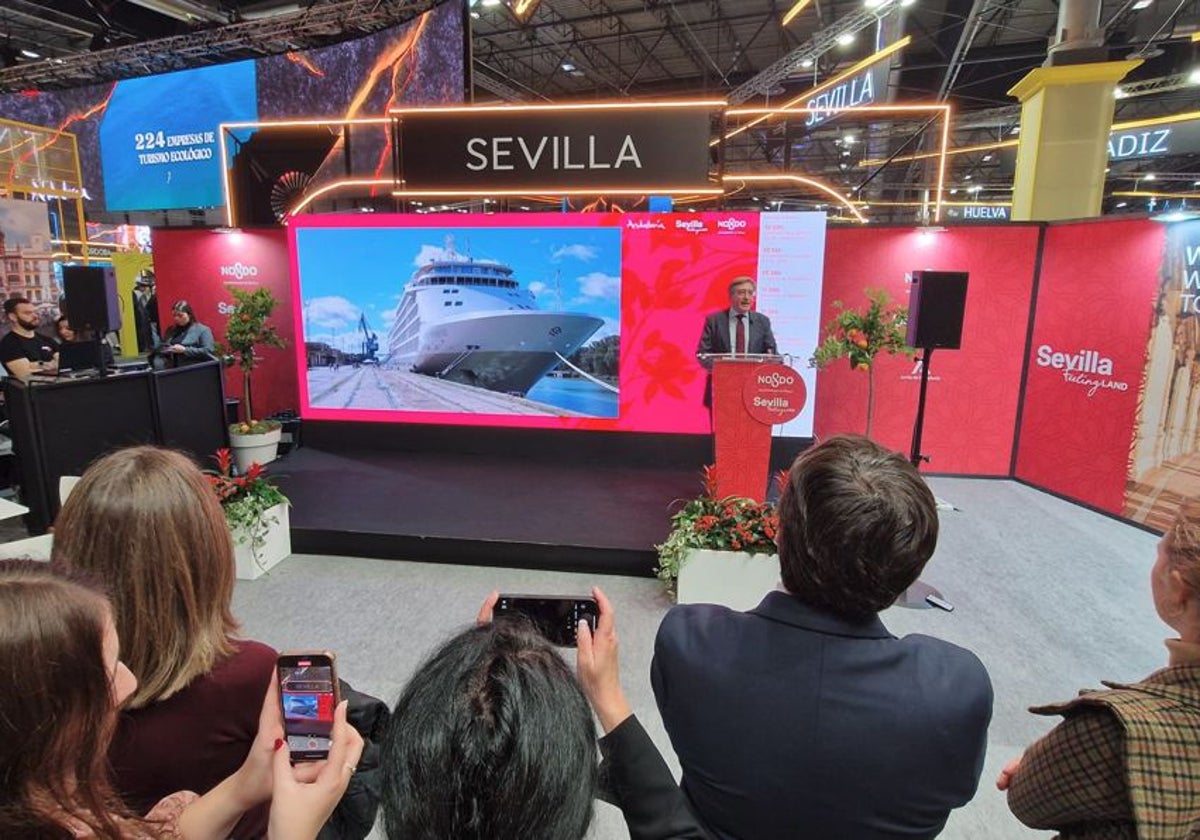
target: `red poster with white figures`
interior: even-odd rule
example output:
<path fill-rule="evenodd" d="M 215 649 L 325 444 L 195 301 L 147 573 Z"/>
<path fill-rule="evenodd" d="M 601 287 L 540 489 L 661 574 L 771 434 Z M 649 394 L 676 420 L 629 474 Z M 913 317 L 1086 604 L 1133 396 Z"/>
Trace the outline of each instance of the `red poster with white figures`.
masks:
<path fill-rule="evenodd" d="M 294 361 L 296 335 L 291 317 L 291 288 L 288 276 L 286 232 L 280 228 L 227 233 L 208 230 L 154 230 L 153 237 L 158 306 L 164 329 L 169 325 L 172 304 L 182 299 L 190 303 L 199 321 L 211 328 L 218 345 L 223 341 L 229 311 L 234 302 L 229 288 L 251 289 L 267 287 L 279 302 L 272 322 L 288 345 L 282 349 L 266 348 L 253 375 L 254 414 L 261 419 L 281 409 L 298 409 L 298 392 Z M 232 398 L 242 398 L 242 375 L 239 368 L 231 367 L 226 370 L 226 396 Z"/>
<path fill-rule="evenodd" d="M 1138 220 L 1054 225 L 1047 230 L 1030 352 L 1016 472 L 1018 478 L 1113 513 L 1122 513 L 1134 431 L 1164 239 L 1164 224 Z"/>
<path fill-rule="evenodd" d="M 908 304 L 907 274 L 915 270 L 968 271 L 969 277 L 961 349 L 935 351 L 931 361 L 922 451 L 930 456 L 926 471 L 981 475 L 1009 475 L 1024 345 L 1038 238 L 1037 226 L 1012 225 L 993 227 L 963 227 L 937 232 L 900 228 L 830 229 L 826 253 L 822 324 L 835 316 L 834 300 L 855 308 L 866 305 L 865 288 L 884 288 L 895 302 Z M 905 357 L 883 355 L 876 358 L 873 438 L 890 448 L 908 454 L 915 420 L 921 371 L 919 364 Z M 867 376 L 842 359 L 819 373 L 814 432 L 819 438 L 842 432 L 864 432 L 867 402 Z"/>

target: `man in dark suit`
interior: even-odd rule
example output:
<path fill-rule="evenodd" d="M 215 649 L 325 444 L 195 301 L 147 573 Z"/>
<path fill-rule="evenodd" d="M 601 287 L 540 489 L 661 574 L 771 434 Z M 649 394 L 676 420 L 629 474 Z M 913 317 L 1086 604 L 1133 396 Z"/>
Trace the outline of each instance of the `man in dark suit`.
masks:
<path fill-rule="evenodd" d="M 773 354 L 778 352 L 768 316 L 752 311 L 755 300 L 756 286 L 752 278 L 744 276 L 733 279 L 729 286 L 730 307 L 707 316 L 696 354 Z M 711 408 L 711 376 L 712 360 L 703 358 L 699 361 L 709 372 L 704 399 L 704 405 Z"/>
<path fill-rule="evenodd" d="M 780 500 L 779 555 L 783 589 L 769 593 L 756 609 L 743 613 L 712 605 L 677 606 L 667 614 L 657 634 L 651 677 L 659 709 L 683 770 L 682 785 L 694 812 L 714 837 L 748 840 L 933 838 L 943 829 L 950 811 L 973 798 L 982 769 L 993 696 L 987 671 L 972 652 L 926 635 L 892 636 L 877 617 L 915 581 L 936 547 L 938 524 L 935 500 L 919 474 L 904 458 L 860 436 L 837 436 L 805 452 L 793 464 Z"/>

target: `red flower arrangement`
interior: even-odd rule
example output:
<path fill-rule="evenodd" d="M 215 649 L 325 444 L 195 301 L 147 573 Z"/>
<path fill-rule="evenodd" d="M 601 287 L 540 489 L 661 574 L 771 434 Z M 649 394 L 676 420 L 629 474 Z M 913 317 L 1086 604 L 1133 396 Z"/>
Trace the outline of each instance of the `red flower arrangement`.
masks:
<path fill-rule="evenodd" d="M 266 512 L 280 504 L 289 504 L 287 497 L 266 476 L 266 469 L 257 463 L 252 463 L 243 476 L 233 475 L 233 460 L 231 451 L 227 448 L 217 449 L 214 458 L 219 470 L 205 473 L 209 483 L 221 504 L 232 533 L 237 542 L 250 544 L 255 557 L 265 543 L 267 533 L 275 520 Z"/>
<path fill-rule="evenodd" d="M 740 497 L 716 498 L 716 471 L 714 465 L 703 468 L 703 492 L 700 497 L 686 502 L 672 518 L 672 530 L 665 542 L 657 547 L 659 563 L 655 573 L 669 586 L 673 586 L 688 552 L 693 549 L 704 549 L 743 552 L 751 554 L 772 554 L 776 552 L 775 539 L 779 526 L 778 513 L 774 505 Z"/>

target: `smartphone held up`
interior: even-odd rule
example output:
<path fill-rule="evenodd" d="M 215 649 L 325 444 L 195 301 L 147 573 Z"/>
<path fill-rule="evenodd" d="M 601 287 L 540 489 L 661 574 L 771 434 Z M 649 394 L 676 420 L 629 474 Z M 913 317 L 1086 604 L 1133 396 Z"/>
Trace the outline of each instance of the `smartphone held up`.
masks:
<path fill-rule="evenodd" d="M 283 653 L 278 657 L 276 671 L 286 739 L 292 762 L 326 760 L 330 749 L 335 710 L 339 700 L 338 686 L 334 653 L 324 651 L 317 652 Z"/>
<path fill-rule="evenodd" d="M 588 596 L 560 596 L 500 594 L 494 609 L 494 617 L 522 617 L 531 623 L 541 635 L 553 644 L 562 647 L 575 647 L 577 643 L 578 622 L 585 621 L 594 633 L 600 611 L 595 598 Z"/>

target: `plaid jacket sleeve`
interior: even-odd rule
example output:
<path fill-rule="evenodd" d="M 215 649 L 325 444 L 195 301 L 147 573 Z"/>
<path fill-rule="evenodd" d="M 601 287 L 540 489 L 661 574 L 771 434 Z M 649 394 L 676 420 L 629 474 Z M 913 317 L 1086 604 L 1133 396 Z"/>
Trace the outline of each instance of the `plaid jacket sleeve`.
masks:
<path fill-rule="evenodd" d="M 1021 822 L 1032 828 L 1061 830 L 1086 824 L 1097 828 L 1105 824 L 1133 824 L 1133 814 L 1125 781 L 1124 738 L 1122 726 L 1113 714 L 1102 708 L 1084 707 L 1070 710 L 1066 719 L 1026 751 L 1008 790 L 1008 806 Z"/>

